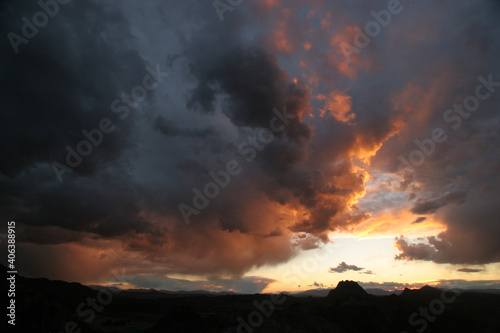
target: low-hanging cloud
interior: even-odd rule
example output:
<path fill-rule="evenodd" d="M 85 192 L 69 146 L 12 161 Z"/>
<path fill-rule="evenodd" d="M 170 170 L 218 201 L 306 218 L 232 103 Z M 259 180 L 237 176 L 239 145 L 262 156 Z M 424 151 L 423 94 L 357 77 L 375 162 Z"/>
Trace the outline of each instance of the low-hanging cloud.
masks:
<path fill-rule="evenodd" d="M 336 267 L 331 267 L 329 270 L 330 273 L 343 273 L 347 271 L 361 271 L 365 269 L 363 267 L 359 267 L 355 265 L 349 265 L 345 263 L 347 262 L 342 262 Z"/>

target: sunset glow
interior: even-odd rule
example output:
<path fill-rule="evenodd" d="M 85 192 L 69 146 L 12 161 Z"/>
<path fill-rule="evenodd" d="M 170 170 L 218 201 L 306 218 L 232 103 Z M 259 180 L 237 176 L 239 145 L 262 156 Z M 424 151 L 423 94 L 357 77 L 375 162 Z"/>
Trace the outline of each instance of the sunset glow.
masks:
<path fill-rule="evenodd" d="M 353 1 L 258 0 L 215 6 L 219 2 L 155 1 L 71 1 L 27 43 L 4 37 L 2 113 L 1 211 L 4 221 L 16 221 L 17 253 L 20 275 L 127 289 L 230 291 L 243 294 L 334 288 L 342 280 L 360 281 L 362 287 L 395 290 L 426 285 L 499 289 L 500 263 L 500 144 L 500 88 L 498 3 L 493 1 L 397 1 Z M 6 4 L 4 30 L 22 34 L 22 18 L 34 10 L 14 2 Z"/>

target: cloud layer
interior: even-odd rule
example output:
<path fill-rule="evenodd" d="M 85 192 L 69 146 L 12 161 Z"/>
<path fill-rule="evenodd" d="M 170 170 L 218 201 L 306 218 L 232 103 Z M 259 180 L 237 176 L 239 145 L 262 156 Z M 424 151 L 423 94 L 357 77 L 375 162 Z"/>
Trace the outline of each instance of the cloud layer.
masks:
<path fill-rule="evenodd" d="M 447 230 L 422 241 L 399 237 L 395 239 L 399 260 L 426 260 L 438 263 L 477 264 L 500 262 L 499 227 L 499 117 L 500 89 L 495 86 L 477 112 L 446 123 L 442 114 L 474 93 L 480 75 L 500 81 L 497 57 L 500 46 L 497 18 L 500 11 L 498 1 L 453 1 L 404 3 L 404 10 L 349 63 L 341 50 L 342 43 L 353 43 L 356 28 L 373 19 L 369 11 L 385 9 L 387 1 L 259 1 L 246 3 L 225 14 L 222 23 L 210 3 L 159 1 L 118 5 L 110 1 L 70 2 L 15 54 L 8 39 L 4 38 L 0 46 L 4 59 L 1 65 L 0 166 L 0 215 L 19 224 L 20 261 L 27 275 L 90 281 L 107 277 L 112 267 L 129 267 L 133 274 L 184 274 L 232 280 L 254 268 L 286 262 L 300 251 L 315 248 L 329 241 L 330 231 L 350 231 L 385 210 L 402 210 L 414 216 L 399 223 L 415 227 L 437 219 Z M 202 190 L 212 179 L 208 173 L 222 171 L 234 159 L 243 169 L 187 226 L 179 210 L 179 203 L 193 204 L 194 188 Z M 67 149 L 86 139 L 82 131 L 96 129 L 104 117 L 117 127 L 60 183 L 51 165 L 55 161 L 65 164 Z M 0 32 L 5 36 L 10 32 L 22 33 L 24 16 L 31 18 L 40 7 L 8 1 L 0 6 Z M 144 82 L 147 65 L 171 73 L 143 102 L 129 105 L 123 99 Z M 400 156 L 407 158 L 437 127 L 444 129 L 448 140 L 434 146 L 434 152 L 424 155 L 425 163 L 402 170 Z M 389 175 L 399 182 L 363 202 L 369 182 L 377 174 Z M 291 116 L 282 122 L 282 131 L 273 131 L 269 143 L 263 144 L 258 134 L 269 127 L 275 110 L 285 111 Z M 116 99 L 129 109 L 125 120 L 112 106 Z M 344 262 L 331 271 L 362 270 Z M 37 264 L 39 256 L 51 266 Z"/>

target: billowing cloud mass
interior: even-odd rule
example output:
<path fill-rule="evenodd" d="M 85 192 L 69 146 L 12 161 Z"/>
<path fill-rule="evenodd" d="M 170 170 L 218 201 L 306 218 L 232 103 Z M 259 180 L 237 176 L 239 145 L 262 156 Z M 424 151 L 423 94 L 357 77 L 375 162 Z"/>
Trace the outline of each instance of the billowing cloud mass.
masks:
<path fill-rule="evenodd" d="M 0 212 L 3 219 L 17 221 L 19 262 L 25 275 L 89 282 L 106 279 L 112 269 L 125 267 L 134 276 L 152 275 L 137 286 L 161 287 L 158 277 L 184 273 L 232 290 L 262 290 L 273 281 L 251 276 L 250 286 L 237 286 L 235 281 L 254 268 L 287 262 L 301 251 L 317 248 L 328 242 L 331 231 L 378 233 L 385 228 L 379 216 L 395 212 L 405 217 L 393 222 L 399 260 L 419 260 L 466 265 L 500 262 L 500 185 L 499 103 L 500 97 L 498 54 L 500 50 L 499 1 L 487 0 L 474 1 L 402 2 L 403 9 L 369 44 L 346 57 L 344 44 L 354 46 L 355 30 L 374 18 L 369 13 L 387 8 L 387 1 L 263 1 L 248 1 L 225 13 L 222 22 L 210 2 L 179 1 L 116 2 L 104 0 L 71 1 L 14 52 L 10 38 L 2 38 L 0 139 Z M 13 1 L 0 4 L 0 33 L 5 37 L 11 32 L 22 36 L 24 20 L 40 10 L 38 4 Z M 404 235 L 413 228 L 422 228 L 431 223 L 439 223 L 444 231 L 419 240 Z M 479 107 L 467 103 L 460 113 L 452 108 L 477 92 L 481 83 Z M 364 270 L 344 262 L 330 271 Z M 379 192 L 372 189 L 374 179 L 390 178 Z M 442 129 L 441 135 L 432 134 L 436 128 Z"/>

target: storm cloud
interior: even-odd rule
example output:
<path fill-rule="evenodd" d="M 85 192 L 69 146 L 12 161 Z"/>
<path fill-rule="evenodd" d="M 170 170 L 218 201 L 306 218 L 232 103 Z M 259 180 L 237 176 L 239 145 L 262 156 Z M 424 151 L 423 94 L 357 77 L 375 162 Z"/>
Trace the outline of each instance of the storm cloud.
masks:
<path fill-rule="evenodd" d="M 160 288 L 169 274 L 199 275 L 215 288 L 259 293 L 275 280 L 256 277 L 235 281 L 254 268 L 285 263 L 301 252 L 328 244 L 331 231 L 351 232 L 357 228 L 375 231 L 370 219 L 387 210 L 400 210 L 407 214 L 400 224 L 416 228 L 436 220 L 447 230 L 418 241 L 404 236 L 396 237 L 397 260 L 419 260 L 466 265 L 500 262 L 499 227 L 499 92 L 494 91 L 455 131 L 443 118 L 443 112 L 474 92 L 480 75 L 500 81 L 497 59 L 500 43 L 497 21 L 500 7 L 497 1 L 443 1 L 436 3 L 416 2 L 405 4 L 405 10 L 348 64 L 341 50 L 342 42 L 353 43 L 353 28 L 371 20 L 370 10 L 385 8 L 388 1 L 254 1 L 240 6 L 220 20 L 211 3 L 159 1 L 122 3 L 100 0 L 67 3 L 16 55 L 7 37 L 0 44 L 3 60 L 0 66 L 0 133 L 0 216 L 17 222 L 19 255 L 26 275 L 94 282 L 109 277 L 113 268 L 128 267 L 131 275 L 151 274 L 136 286 Z M 233 159 L 243 170 L 187 225 L 178 209 L 181 202 L 193 206 L 193 196 Z M 82 131 L 98 128 L 102 119 L 109 119 L 115 127 L 72 172 L 65 172 L 61 183 L 52 168 L 53 162 L 66 163 L 68 149 L 87 139 Z M 126 119 L 111 106 L 143 83 L 148 68 L 159 68 L 171 74 L 138 105 L 130 106 Z M 3 2 L 0 6 L 0 34 L 22 33 L 24 16 L 31 18 L 40 8 L 35 3 Z M 403 173 L 398 155 L 409 156 L 436 126 L 445 129 L 448 139 L 409 173 Z M 270 129 L 275 109 L 290 115 L 266 145 L 251 144 L 262 129 Z M 385 193 L 368 190 L 369 182 L 384 174 L 394 182 L 384 187 Z M 330 272 L 363 271 L 360 267 L 342 262 Z M 181 282 L 170 280 L 163 287 L 183 286 Z M 51 262 L 50 267 L 37 262 L 40 256 Z M 256 158 L 248 160 L 252 148 Z"/>

